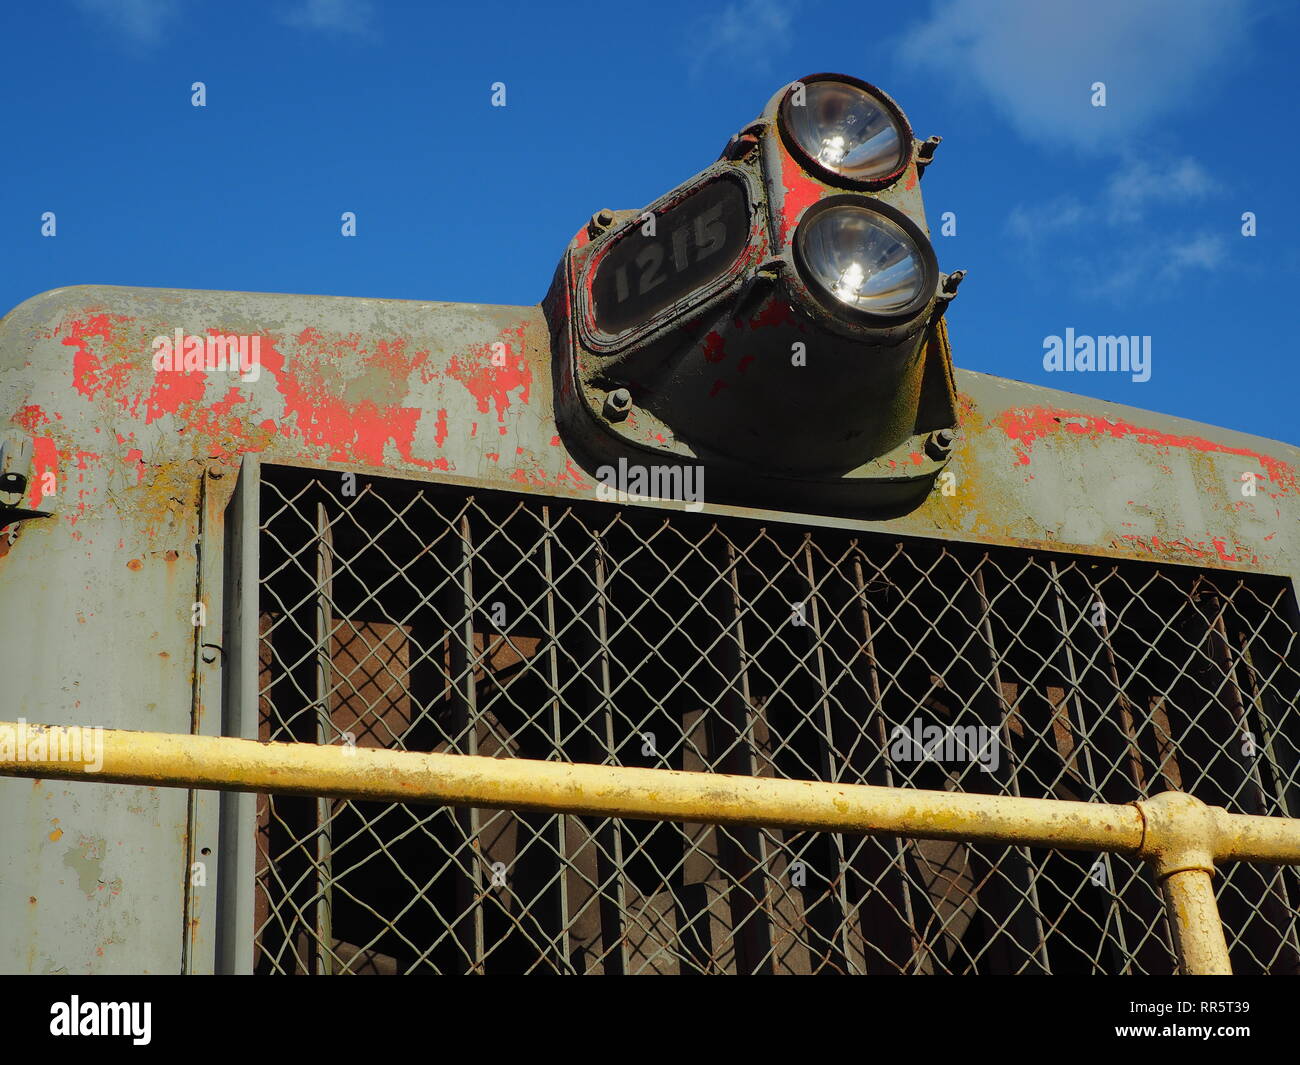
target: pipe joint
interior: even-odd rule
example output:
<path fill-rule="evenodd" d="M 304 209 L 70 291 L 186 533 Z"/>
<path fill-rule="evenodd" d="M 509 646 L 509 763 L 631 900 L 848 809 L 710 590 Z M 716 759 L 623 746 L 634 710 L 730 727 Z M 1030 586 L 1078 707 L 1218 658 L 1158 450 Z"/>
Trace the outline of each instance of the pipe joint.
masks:
<path fill-rule="evenodd" d="M 1143 819 L 1143 839 L 1137 855 L 1150 863 L 1158 880 L 1162 881 L 1177 873 L 1196 869 L 1213 875 L 1221 823 L 1218 809 L 1207 805 L 1191 795 L 1176 791 L 1167 791 L 1150 798 L 1133 802 Z"/>

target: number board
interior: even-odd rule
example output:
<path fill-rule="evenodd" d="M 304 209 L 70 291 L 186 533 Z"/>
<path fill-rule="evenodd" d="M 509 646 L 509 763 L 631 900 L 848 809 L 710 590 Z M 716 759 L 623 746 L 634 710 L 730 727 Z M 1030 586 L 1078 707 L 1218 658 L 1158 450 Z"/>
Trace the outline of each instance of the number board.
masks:
<path fill-rule="evenodd" d="M 725 178 L 711 181 L 655 217 L 654 236 L 646 236 L 646 218 L 631 225 L 599 262 L 591 288 L 596 326 L 606 334 L 619 334 L 643 323 L 692 292 L 711 284 L 728 271 L 749 241 L 750 218 L 744 189 L 736 182 Z"/>

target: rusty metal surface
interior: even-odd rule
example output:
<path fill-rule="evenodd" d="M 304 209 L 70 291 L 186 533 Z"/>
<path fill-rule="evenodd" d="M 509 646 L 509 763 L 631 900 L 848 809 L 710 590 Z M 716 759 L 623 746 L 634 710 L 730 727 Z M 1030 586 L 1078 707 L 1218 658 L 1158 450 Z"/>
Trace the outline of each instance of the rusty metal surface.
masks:
<path fill-rule="evenodd" d="M 222 510 L 242 455 L 255 454 L 273 462 L 582 500 L 598 498 L 593 473 L 579 467 L 560 439 L 553 414 L 549 339 L 540 309 L 364 299 L 84 286 L 34 296 L 0 321 L 0 429 L 24 442 L 31 459 L 28 506 L 53 513 L 0 532 L 0 613 L 7 619 L 0 651 L 11 717 L 168 732 L 213 731 L 211 674 L 191 612 L 195 600 L 213 603 L 211 567 L 219 560 Z M 962 433 L 951 464 L 955 494 L 934 493 L 913 512 L 884 522 L 795 512 L 766 516 L 801 524 L 1288 575 L 1300 573 L 1300 448 L 959 370 Z M 182 924 L 197 909 L 184 888 L 195 817 L 182 793 L 70 783 L 0 781 L 0 832 L 0 971 L 174 971 L 183 965 Z M 261 377 L 248 383 L 227 372 L 154 370 L 151 342 L 178 329 L 191 336 L 234 334 L 261 338 Z M 710 503 L 706 483 L 704 513 L 750 515 L 758 512 Z M 1242 474 L 1257 475 L 1257 495 L 1241 494 Z M 680 510 L 680 503 L 647 500 L 634 506 Z M 54 495 L 39 491 L 46 474 L 54 474 Z"/>

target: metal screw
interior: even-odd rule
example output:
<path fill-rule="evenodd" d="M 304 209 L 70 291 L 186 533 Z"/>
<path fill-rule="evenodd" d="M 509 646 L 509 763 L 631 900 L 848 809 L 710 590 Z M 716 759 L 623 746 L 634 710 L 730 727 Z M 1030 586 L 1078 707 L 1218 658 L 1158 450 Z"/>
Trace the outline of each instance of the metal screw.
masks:
<path fill-rule="evenodd" d="M 603 409 L 604 416 L 610 421 L 620 421 L 626 418 L 632 406 L 632 398 L 629 391 L 625 388 L 620 388 L 612 391 L 606 397 Z"/>

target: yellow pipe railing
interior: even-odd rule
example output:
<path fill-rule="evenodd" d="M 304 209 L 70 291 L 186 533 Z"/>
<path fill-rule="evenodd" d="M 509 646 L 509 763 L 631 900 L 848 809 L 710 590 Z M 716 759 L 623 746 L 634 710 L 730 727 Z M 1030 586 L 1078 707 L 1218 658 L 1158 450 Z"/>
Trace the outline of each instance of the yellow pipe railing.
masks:
<path fill-rule="evenodd" d="M 1013 844 L 1135 855 L 1149 861 L 1163 891 L 1182 971 L 1200 974 L 1230 972 L 1227 949 L 1210 880 L 1217 860 L 1300 863 L 1300 820 L 1230 814 L 1179 792 L 1119 805 L 515 759 L 279 743 L 202 736 L 96 730 L 98 768 L 64 758 L 74 736 L 83 750 L 88 730 L 0 722 L 0 775 L 401 802 L 416 802 L 684 822 L 778 827 L 959 841 Z"/>

